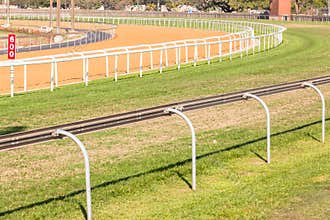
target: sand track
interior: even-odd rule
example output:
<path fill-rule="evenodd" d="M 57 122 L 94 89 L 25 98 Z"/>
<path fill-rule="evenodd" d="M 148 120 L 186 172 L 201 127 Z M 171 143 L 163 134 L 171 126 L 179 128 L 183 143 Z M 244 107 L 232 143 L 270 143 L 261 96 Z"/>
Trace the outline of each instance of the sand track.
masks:
<path fill-rule="evenodd" d="M 159 43 L 178 40 L 202 38 L 213 36 L 219 36 L 225 34 L 223 33 L 192 29 L 185 29 L 170 27 L 140 26 L 124 25 L 119 25 L 116 31 L 117 36 L 114 39 L 86 45 L 57 49 L 24 53 L 18 53 L 17 58 L 24 58 L 49 55 L 60 54 L 74 52 L 80 52 L 108 48 L 113 48 L 123 46 L 130 46 L 142 44 L 146 44 Z M 41 65 L 27 65 L 27 89 L 30 90 L 41 88 L 48 88 L 50 85 L 50 76 L 51 64 L 43 64 Z M 59 85 L 78 82 L 82 82 L 83 74 L 82 61 L 72 61 L 58 64 L 58 79 Z M 89 79 L 105 78 L 106 69 L 105 58 L 97 58 L 89 60 Z M 0 68 L 0 93 L 9 93 L 10 89 L 10 73 L 9 68 Z M 15 70 L 15 92 L 23 91 L 23 67 L 17 67 Z M 132 54 L 130 58 L 130 72 L 135 72 L 139 70 L 139 54 Z M 118 74 L 126 73 L 126 56 L 118 56 Z M 143 69 L 146 70 L 150 69 L 150 56 L 148 52 L 143 55 Z M 175 64 L 175 50 L 172 49 L 168 51 L 169 65 Z M 154 68 L 159 68 L 160 52 L 153 52 Z M 109 65 L 110 77 L 114 77 L 114 57 L 109 57 Z M 205 47 L 198 47 L 199 58 L 205 58 Z M 210 55 L 216 55 L 218 52 L 217 45 L 213 45 Z M 193 48 L 189 48 L 189 61 L 193 61 Z M 180 61 L 184 62 L 186 58 L 184 51 L 181 51 Z M 5 60 L 7 56 L 0 56 L 0 60 Z M 42 21 L 37 23 L 42 26 Z M 85 27 L 82 23 L 80 27 Z M 90 24 L 85 24 L 89 26 Z"/>

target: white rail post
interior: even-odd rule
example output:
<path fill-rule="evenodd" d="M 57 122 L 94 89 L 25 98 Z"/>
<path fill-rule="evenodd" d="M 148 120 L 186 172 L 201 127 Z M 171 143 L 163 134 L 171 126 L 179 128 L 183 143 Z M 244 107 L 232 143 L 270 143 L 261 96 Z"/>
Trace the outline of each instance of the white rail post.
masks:
<path fill-rule="evenodd" d="M 240 58 L 242 59 L 243 58 L 243 54 L 242 43 L 242 35 L 240 35 L 240 39 L 239 43 L 240 49 Z"/>
<path fill-rule="evenodd" d="M 144 53 L 140 52 L 140 71 L 139 75 L 140 73 L 140 79 L 142 77 L 143 67 L 143 54 Z"/>
<path fill-rule="evenodd" d="M 229 51 L 230 61 L 232 61 L 232 40 L 230 36 L 230 46 Z"/>
<path fill-rule="evenodd" d="M 82 75 L 83 83 L 85 81 L 85 77 L 86 67 L 86 59 L 84 58 L 82 59 L 83 63 L 82 61 L 83 65 L 83 70 Z"/>
<path fill-rule="evenodd" d="M 176 114 L 182 118 L 186 123 L 189 127 L 191 131 L 192 141 L 192 190 L 196 191 L 196 143 L 195 130 L 189 118 L 181 111 L 177 109 L 173 108 L 169 108 L 164 111 L 166 113 L 172 113 Z"/>
<path fill-rule="evenodd" d="M 220 39 L 219 42 L 219 61 L 222 62 L 222 43 Z"/>
<path fill-rule="evenodd" d="M 163 70 L 163 49 L 161 49 L 160 52 L 160 67 L 159 65 L 160 70 L 159 70 L 161 74 Z"/>
<path fill-rule="evenodd" d="M 266 117 L 267 135 L 267 163 L 269 164 L 271 162 L 270 149 L 271 145 L 270 141 L 271 129 L 270 118 L 270 114 L 268 106 L 266 104 L 262 99 L 255 95 L 249 93 L 245 93 L 243 96 L 243 98 L 248 99 L 248 98 L 252 98 L 258 101 L 263 107 L 266 113 Z"/>
<path fill-rule="evenodd" d="M 55 86 L 58 87 L 58 64 L 55 59 L 54 63 L 54 67 L 55 81 Z"/>
<path fill-rule="evenodd" d="M 208 53 L 207 55 L 208 65 L 212 64 L 211 63 L 211 46 L 209 42 L 208 44 Z"/>
<path fill-rule="evenodd" d="M 117 83 L 118 79 L 118 54 L 116 54 L 115 57 L 115 69 L 114 67 L 115 71 L 115 80 Z"/>
<path fill-rule="evenodd" d="M 10 92 L 12 98 L 13 96 L 14 98 L 14 67 L 12 64 L 10 67 L 10 82 L 11 94 Z"/>
<path fill-rule="evenodd" d="M 51 64 L 51 68 L 50 83 L 50 90 L 53 91 L 54 89 L 54 61 L 52 61 Z"/>
<path fill-rule="evenodd" d="M 304 87 L 309 87 L 313 89 L 313 90 L 317 92 L 321 99 L 322 105 L 322 143 L 325 143 L 325 108 L 326 108 L 325 104 L 325 100 L 324 96 L 320 90 L 320 89 L 316 87 L 316 86 L 311 83 L 306 82 L 301 85 Z"/>
<path fill-rule="evenodd" d="M 86 58 L 85 63 L 85 86 L 88 86 L 88 80 L 89 82 L 88 76 L 89 72 L 88 74 L 89 70 L 89 60 L 90 59 Z"/>
<path fill-rule="evenodd" d="M 196 66 L 198 61 L 198 48 L 197 43 L 195 40 L 194 53 L 194 66 Z"/>
<path fill-rule="evenodd" d="M 24 64 L 24 92 L 27 92 L 27 66 L 28 65 Z"/>
<path fill-rule="evenodd" d="M 109 75 L 109 57 L 110 56 L 106 55 L 106 76 L 108 79 Z"/>
<path fill-rule="evenodd" d="M 252 38 L 252 43 L 253 55 L 255 55 L 255 37 Z"/>
<path fill-rule="evenodd" d="M 150 68 L 151 70 L 154 69 L 153 62 L 153 53 L 152 48 L 153 47 L 149 46 L 150 54 L 149 52 L 150 56 Z"/>
<path fill-rule="evenodd" d="M 249 49 L 250 45 L 249 41 L 254 38 L 247 38 L 245 37 L 246 40 L 244 41 L 246 42 L 245 45 L 246 49 L 245 47 L 246 52 L 246 56 L 249 56 Z"/>
<path fill-rule="evenodd" d="M 175 51 L 175 55 L 176 53 L 175 58 L 175 64 L 178 65 L 178 48 L 176 44 Z"/>
<path fill-rule="evenodd" d="M 165 46 L 165 66 L 168 67 L 169 66 L 168 57 L 168 53 L 167 46 Z"/>
<path fill-rule="evenodd" d="M 126 73 L 129 74 L 130 72 L 130 55 L 128 49 L 127 48 L 125 49 L 127 53 L 126 57 L 127 55 L 126 60 Z"/>
<path fill-rule="evenodd" d="M 177 48 L 178 50 L 177 64 L 178 66 L 177 67 L 179 71 L 181 68 L 181 47 L 180 46 Z"/>
<path fill-rule="evenodd" d="M 86 189 L 86 195 L 87 213 L 87 218 L 88 220 L 92 220 L 92 212 L 91 195 L 90 176 L 90 170 L 88 154 L 85 147 L 81 141 L 74 135 L 71 133 L 61 129 L 59 129 L 55 131 L 55 136 L 59 136 L 61 135 L 69 137 L 72 140 L 78 145 L 82 152 L 84 157 L 85 169 Z"/>
<path fill-rule="evenodd" d="M 234 50 L 233 48 L 233 53 L 236 53 L 237 51 L 237 40 L 235 35 L 233 35 L 234 39 L 233 44 Z"/>
<path fill-rule="evenodd" d="M 184 42 L 185 48 L 185 55 L 186 61 L 185 59 L 187 65 L 189 62 L 189 52 L 188 47 L 186 43 L 187 42 Z"/>

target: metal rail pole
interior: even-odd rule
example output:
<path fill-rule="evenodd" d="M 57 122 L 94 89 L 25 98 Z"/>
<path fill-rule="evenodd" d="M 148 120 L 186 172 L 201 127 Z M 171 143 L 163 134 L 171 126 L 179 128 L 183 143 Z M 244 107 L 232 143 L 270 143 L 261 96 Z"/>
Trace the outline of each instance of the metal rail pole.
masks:
<path fill-rule="evenodd" d="M 248 98 L 252 98 L 258 101 L 263 107 L 265 109 L 266 115 L 267 137 L 267 163 L 269 164 L 271 162 L 270 151 L 270 145 L 271 147 L 270 140 L 271 131 L 270 126 L 270 114 L 269 109 L 265 102 L 262 99 L 255 95 L 249 93 L 245 93 L 243 96 L 243 98 L 248 99 Z"/>
<path fill-rule="evenodd" d="M 88 77 L 89 71 L 89 60 L 87 57 L 85 60 L 85 86 L 88 86 L 88 81 L 89 81 Z"/>
<path fill-rule="evenodd" d="M 159 69 L 160 67 L 159 72 L 162 73 L 163 69 L 163 49 L 161 49 L 160 52 L 160 60 Z"/>
<path fill-rule="evenodd" d="M 51 93 L 54 89 L 54 62 L 53 60 L 51 64 L 51 68 L 50 83 L 50 87 Z"/>
<path fill-rule="evenodd" d="M 81 141 L 74 135 L 71 133 L 61 129 L 57 129 L 55 132 L 55 136 L 59 136 L 61 135 L 69 137 L 71 139 L 78 145 L 82 152 L 84 157 L 85 169 L 86 189 L 86 195 L 87 213 L 87 219 L 90 220 L 92 219 L 92 212 L 91 195 L 90 176 L 90 170 L 88 154 L 85 147 Z"/>
<path fill-rule="evenodd" d="M 324 96 L 320 90 L 316 86 L 311 83 L 306 82 L 301 85 L 304 87 L 310 87 L 316 91 L 320 97 L 321 98 L 322 106 L 322 143 L 325 143 L 325 100 Z"/>
<path fill-rule="evenodd" d="M 10 91 L 11 97 L 14 97 L 14 67 L 12 64 L 10 67 Z"/>
<path fill-rule="evenodd" d="M 27 66 L 28 65 L 24 64 L 24 92 L 27 92 Z"/>
<path fill-rule="evenodd" d="M 196 191 L 196 143 L 195 130 L 189 118 L 181 111 L 177 109 L 171 108 L 165 109 L 164 113 L 172 113 L 176 114 L 182 118 L 186 123 L 189 127 L 191 131 L 192 141 L 192 190 Z"/>

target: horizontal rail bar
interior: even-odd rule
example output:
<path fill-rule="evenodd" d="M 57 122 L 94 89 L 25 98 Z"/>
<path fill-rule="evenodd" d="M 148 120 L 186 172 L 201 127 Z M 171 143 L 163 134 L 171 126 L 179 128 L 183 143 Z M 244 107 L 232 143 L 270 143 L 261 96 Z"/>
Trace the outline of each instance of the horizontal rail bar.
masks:
<path fill-rule="evenodd" d="M 169 114 L 164 113 L 164 109 L 171 108 L 178 106 L 184 111 L 190 111 L 240 101 L 244 100 L 243 95 L 248 92 L 258 96 L 263 96 L 281 93 L 295 90 L 302 89 L 301 84 L 305 82 L 313 82 L 313 85 L 320 85 L 330 83 L 330 75 L 327 76 L 319 77 L 274 85 L 268 86 L 236 92 L 224 94 L 203 98 L 173 103 L 129 112 L 112 115 L 64 124 L 60 125 L 17 133 L 0 136 L 0 151 L 4 150 L 8 150 L 32 144 L 40 143 L 56 139 L 58 138 L 52 135 L 54 130 L 62 128 L 63 129 L 74 134 L 83 134 L 134 123 L 165 116 Z"/>

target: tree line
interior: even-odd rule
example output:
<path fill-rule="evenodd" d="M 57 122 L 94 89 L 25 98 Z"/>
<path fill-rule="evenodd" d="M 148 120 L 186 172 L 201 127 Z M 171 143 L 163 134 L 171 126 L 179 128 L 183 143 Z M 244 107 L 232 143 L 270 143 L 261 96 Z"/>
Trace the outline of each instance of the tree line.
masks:
<path fill-rule="evenodd" d="M 148 5 L 147 9 L 152 10 L 157 10 L 157 5 L 166 5 L 170 9 L 175 8 L 180 5 L 189 5 L 193 6 L 202 11 L 218 10 L 220 9 L 225 12 L 237 11 L 240 12 L 245 11 L 248 9 L 269 9 L 269 0 L 75 0 L 76 6 L 83 9 L 96 9 L 102 6 L 106 9 L 119 10 L 124 9 L 126 5 Z M 292 8 L 294 12 L 298 14 L 306 12 L 308 10 L 319 8 L 326 8 L 328 0 L 292 0 Z M 49 0 L 10 0 L 10 3 L 17 5 L 22 8 L 32 8 L 49 7 Z M 61 8 L 70 8 L 70 0 L 61 0 Z M 56 6 L 56 0 L 54 0 L 54 6 Z"/>

